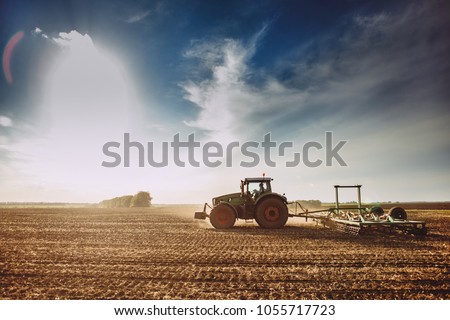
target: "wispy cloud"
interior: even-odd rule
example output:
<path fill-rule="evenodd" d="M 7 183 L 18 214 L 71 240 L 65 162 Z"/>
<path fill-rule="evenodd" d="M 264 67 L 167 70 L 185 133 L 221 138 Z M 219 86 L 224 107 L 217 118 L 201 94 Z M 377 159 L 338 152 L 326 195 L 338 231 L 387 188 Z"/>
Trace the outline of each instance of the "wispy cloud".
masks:
<path fill-rule="evenodd" d="M 427 169 L 430 173 L 420 182 L 430 190 L 437 190 L 435 183 L 444 174 L 450 176 L 444 160 L 450 156 L 448 101 L 450 97 L 448 86 L 450 79 L 450 43 L 448 37 L 450 22 L 438 6 L 438 1 L 424 3 L 413 3 L 403 10 L 353 17 L 345 23 L 346 27 L 303 46 L 281 58 L 275 68 L 260 70 L 253 67 L 252 61 L 261 38 L 247 43 L 238 39 L 196 42 L 186 51 L 186 57 L 195 59 L 210 70 L 196 75 L 181 85 L 185 92 L 185 98 L 198 108 L 197 116 L 185 124 L 207 132 L 211 138 L 243 141 L 250 138 L 260 139 L 264 133 L 271 131 L 274 137 L 300 143 L 323 136 L 325 130 L 333 130 L 338 138 L 350 140 L 342 154 L 352 169 L 352 175 L 334 167 L 320 177 L 323 182 L 336 181 L 352 183 L 356 175 L 361 183 L 370 178 L 373 188 L 383 190 L 383 183 L 392 176 L 405 177 L 405 181 L 412 181 L 412 173 Z M 421 192 L 403 184 L 403 193 L 422 198 Z M 302 178 L 320 181 L 316 171 L 307 170 L 302 173 Z M 292 173 L 284 168 L 276 173 L 290 182 Z M 440 183 L 438 194 L 450 187 Z M 432 170 L 425 168 L 424 164 L 434 166 Z M 383 197 L 390 198 L 386 192 Z"/>
<path fill-rule="evenodd" d="M 13 122 L 9 117 L 5 116 L 0 116 L 0 126 L 5 127 L 11 127 L 13 126 Z"/>
<path fill-rule="evenodd" d="M 404 125 L 412 119 L 419 119 L 424 111 L 423 104 L 427 103 L 427 111 L 437 113 L 444 107 L 443 86 L 449 65 L 446 55 L 450 51 L 444 30 L 448 23 L 433 3 L 419 5 L 413 4 L 401 12 L 383 12 L 367 16 L 355 16 L 343 33 L 328 35 L 316 43 L 282 59 L 275 70 L 267 71 L 252 69 L 251 62 L 264 31 L 259 32 L 249 43 L 236 39 L 228 39 L 220 41 L 195 41 L 184 56 L 198 60 L 210 70 L 209 76 L 202 79 L 194 78 L 181 84 L 186 93 L 185 98 L 199 108 L 198 117 L 185 123 L 191 126 L 219 135 L 225 133 L 241 137 L 243 133 L 283 130 L 291 133 L 299 128 L 335 127 L 332 122 L 346 122 L 358 118 L 358 110 L 363 110 L 369 117 L 366 121 L 369 130 L 396 120 Z M 253 77 L 258 77 L 260 85 L 253 85 Z M 247 130 L 250 122 L 252 129 Z"/>
<path fill-rule="evenodd" d="M 140 21 L 144 19 L 151 14 L 151 10 L 147 10 L 147 11 L 140 12 L 132 15 L 125 20 L 126 23 L 130 23 L 130 24 L 139 22 Z"/>
<path fill-rule="evenodd" d="M 266 32 L 269 26 L 265 26 L 246 42 L 241 40 L 232 39 L 216 40 L 209 42 L 195 41 L 185 53 L 185 57 L 196 59 L 203 68 L 210 69 L 209 77 L 200 81 L 190 80 L 180 84 L 185 92 L 185 98 L 201 109 L 197 119 L 184 122 L 189 126 L 204 130 L 217 139 L 234 139 L 245 131 L 248 126 L 248 121 L 254 113 L 264 113 L 280 106 L 281 96 L 288 101 L 292 100 L 292 95 L 301 100 L 304 94 L 284 88 L 274 79 L 268 77 L 262 89 L 255 89 L 248 81 L 253 73 L 249 64 Z M 261 122 L 258 126 L 265 126 Z"/>

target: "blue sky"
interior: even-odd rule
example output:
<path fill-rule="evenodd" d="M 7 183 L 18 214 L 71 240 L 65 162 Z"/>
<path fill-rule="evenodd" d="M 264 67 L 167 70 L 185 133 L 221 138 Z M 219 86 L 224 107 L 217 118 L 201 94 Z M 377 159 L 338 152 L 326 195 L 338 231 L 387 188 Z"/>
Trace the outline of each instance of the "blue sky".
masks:
<path fill-rule="evenodd" d="M 87 1 L 16 1 L 2 1 L 0 7 L 0 45 L 3 49 L 3 75 L 0 81 L 0 201 L 96 201 L 141 190 L 151 191 L 155 202 L 201 203 L 218 194 L 237 190 L 240 178 L 266 173 L 275 179 L 273 188 L 293 199 L 333 199 L 332 184 L 363 184 L 364 201 L 450 200 L 449 136 L 450 21 L 446 13 L 450 8 L 446 1 Z M 108 141 L 123 141 L 123 132 L 129 132 L 133 139 L 141 143 L 171 141 L 178 132 L 185 141 L 190 133 L 195 133 L 200 142 L 217 141 L 225 145 L 231 141 L 261 141 L 267 132 L 278 142 L 290 141 L 299 148 L 308 141 L 324 142 L 326 131 L 332 131 L 335 141 L 346 140 L 341 155 L 349 166 L 343 167 L 334 162 L 332 166 L 286 168 L 283 158 L 273 168 L 262 163 L 255 168 L 243 168 L 236 164 L 231 168 L 188 167 L 181 168 L 171 165 L 165 168 L 138 167 L 135 160 L 130 167 L 105 168 L 100 165 L 106 159 L 101 147 Z M 314 159 L 324 156 L 319 150 L 311 155 Z M 238 164 L 243 155 L 234 155 Z"/>

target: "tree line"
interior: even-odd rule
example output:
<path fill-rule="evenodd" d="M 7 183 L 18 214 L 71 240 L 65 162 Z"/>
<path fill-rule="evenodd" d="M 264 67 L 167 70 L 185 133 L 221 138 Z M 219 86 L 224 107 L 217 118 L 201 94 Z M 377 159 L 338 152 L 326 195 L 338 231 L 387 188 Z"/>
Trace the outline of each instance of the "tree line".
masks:
<path fill-rule="evenodd" d="M 142 207 L 150 207 L 152 198 L 149 192 L 141 191 L 133 195 L 126 195 L 110 199 L 104 200 L 99 203 L 99 206 L 103 208 L 119 208 Z"/>

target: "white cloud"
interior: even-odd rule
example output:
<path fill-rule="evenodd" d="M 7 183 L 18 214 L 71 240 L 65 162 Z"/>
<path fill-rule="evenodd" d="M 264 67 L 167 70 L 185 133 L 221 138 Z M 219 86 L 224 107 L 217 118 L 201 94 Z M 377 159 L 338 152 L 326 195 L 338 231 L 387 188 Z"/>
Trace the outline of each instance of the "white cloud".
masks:
<path fill-rule="evenodd" d="M 267 76 L 262 87 L 255 87 L 248 80 L 252 73 L 249 63 L 267 29 L 266 25 L 246 43 L 238 40 L 227 39 L 210 43 L 194 42 L 192 47 L 184 53 L 186 58 L 199 58 L 203 66 L 211 69 L 212 77 L 201 81 L 188 81 L 180 85 L 185 91 L 185 98 L 200 108 L 198 116 L 195 120 L 184 122 L 188 125 L 208 132 L 210 137 L 219 140 L 234 140 L 238 138 L 244 139 L 258 134 L 270 127 L 270 123 L 291 110 L 302 106 L 308 96 L 308 92 L 304 90 L 297 90 L 287 87 L 271 76 Z M 270 117 L 264 116 L 270 113 Z"/>
<path fill-rule="evenodd" d="M 246 63 L 249 57 L 249 49 L 245 47 L 239 42 L 231 40 L 227 40 L 222 46 L 220 51 L 213 55 L 211 51 L 207 54 L 207 63 L 218 58 L 217 53 L 224 62 L 220 65 L 215 65 L 212 71 L 214 76 L 209 80 L 205 80 L 200 83 L 189 82 L 182 85 L 183 89 L 187 92 L 185 98 L 200 107 L 201 111 L 198 118 L 194 121 L 185 123 L 191 126 L 210 131 L 217 131 L 224 132 L 232 129 L 234 118 L 235 120 L 234 106 L 240 106 L 246 103 L 251 98 L 245 88 L 246 85 L 242 78 L 245 74 L 247 68 Z M 193 55 L 192 51 L 188 54 Z"/>
<path fill-rule="evenodd" d="M 5 127 L 12 127 L 13 125 L 13 124 L 12 120 L 8 117 L 4 116 L 0 116 L 0 126 Z"/>
<path fill-rule="evenodd" d="M 35 29 L 31 31 L 32 35 L 39 36 L 43 37 L 43 38 L 47 39 L 49 38 L 44 32 L 43 34 L 43 30 L 38 27 L 35 28 Z"/>
<path fill-rule="evenodd" d="M 135 23 L 140 21 L 144 19 L 148 16 L 150 15 L 151 11 L 149 10 L 141 12 L 140 12 L 129 17 L 125 20 L 125 22 L 130 23 Z"/>
<path fill-rule="evenodd" d="M 83 35 L 76 31 L 74 29 L 68 33 L 64 32 L 60 32 L 57 37 L 51 38 L 55 43 L 62 47 L 68 47 L 74 50 L 81 51 L 91 51 L 94 46 L 91 37 L 87 34 Z"/>

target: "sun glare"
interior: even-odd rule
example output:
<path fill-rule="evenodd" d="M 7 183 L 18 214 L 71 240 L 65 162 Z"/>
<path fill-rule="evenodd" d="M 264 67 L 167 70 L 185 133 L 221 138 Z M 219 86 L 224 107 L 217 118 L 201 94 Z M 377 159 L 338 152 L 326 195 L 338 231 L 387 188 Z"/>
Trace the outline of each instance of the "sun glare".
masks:
<path fill-rule="evenodd" d="M 151 168 L 127 167 L 107 168 L 100 166 L 106 159 L 102 148 L 107 141 L 122 141 L 125 132 L 130 132 L 136 141 L 152 141 L 159 138 L 158 133 L 150 132 L 143 126 L 142 119 L 143 108 L 133 86 L 134 81 L 126 71 L 121 60 L 114 56 L 114 52 L 96 47 L 95 42 L 88 36 L 73 31 L 69 33 L 60 33 L 58 37 L 50 39 L 60 47 L 60 53 L 54 61 L 46 62 L 49 66 L 44 86 L 45 97 L 40 105 L 41 123 L 40 130 L 33 137 L 14 146 L 15 150 L 20 151 L 27 159 L 20 168 L 28 182 L 20 189 L 30 201 L 63 201 L 97 202 L 105 199 L 146 190 L 158 196 L 158 202 L 170 202 L 174 186 L 172 181 L 178 181 L 176 187 L 189 191 L 191 170 L 170 166 L 163 168 Z M 136 150 L 132 150 L 132 157 L 136 157 Z"/>
<path fill-rule="evenodd" d="M 55 63 L 48 76 L 48 95 L 47 100 L 50 120 L 53 130 L 60 130 L 69 135 L 77 138 L 81 135 L 92 135 L 96 136 L 109 134 L 117 129 L 126 125 L 126 116 L 129 109 L 130 99 L 128 84 L 123 70 L 118 60 L 111 55 L 96 48 L 88 35 L 82 36 L 78 34 L 68 38 L 73 32 L 56 41 L 62 45 L 63 49 L 59 58 Z"/>
<path fill-rule="evenodd" d="M 26 146 L 22 146 L 33 162 L 27 169 L 40 185 L 59 188 L 68 194 L 78 193 L 80 199 L 93 200 L 92 196 L 86 196 L 90 187 L 97 185 L 101 182 L 107 185 L 110 172 L 100 170 L 102 158 L 102 147 L 104 143 L 122 136 L 124 131 L 129 130 L 137 102 L 134 98 L 131 82 L 120 61 L 109 52 L 97 48 L 89 36 L 73 31 L 69 33 L 60 33 L 58 38 L 53 39 L 61 48 L 59 56 L 50 66 L 45 85 L 45 97 L 40 111 L 45 117 L 41 134 L 28 141 Z"/>

